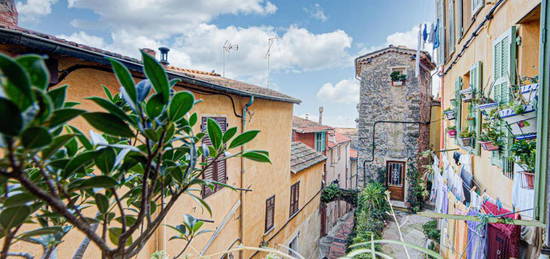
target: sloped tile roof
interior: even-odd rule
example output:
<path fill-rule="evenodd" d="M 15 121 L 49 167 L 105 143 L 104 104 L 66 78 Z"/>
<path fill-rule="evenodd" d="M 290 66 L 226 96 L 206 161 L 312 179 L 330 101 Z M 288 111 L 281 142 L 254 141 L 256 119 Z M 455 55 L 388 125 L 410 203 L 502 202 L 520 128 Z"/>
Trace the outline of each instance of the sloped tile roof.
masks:
<path fill-rule="evenodd" d="M 291 146 L 291 173 L 297 173 L 310 167 L 326 160 L 326 157 L 321 154 L 310 148 L 306 145 L 300 142 L 293 142 Z"/>
<path fill-rule="evenodd" d="M 330 148 L 331 148 L 345 142 L 351 142 L 351 139 L 348 137 L 340 133 L 334 131 L 333 136 L 329 137 L 328 146 Z"/>
<path fill-rule="evenodd" d="M 330 130 L 334 129 L 332 127 L 323 125 L 313 121 L 302 118 L 297 116 L 293 116 L 293 130 L 294 130 L 300 133 L 306 133 L 321 132 Z"/>
<path fill-rule="evenodd" d="M 56 44 L 56 49 L 51 51 L 58 52 L 58 47 L 63 47 L 70 48 L 71 55 L 78 53 L 84 53 L 101 57 L 107 56 L 112 57 L 136 66 L 141 66 L 141 61 L 137 59 L 109 51 L 70 41 L 51 35 L 15 26 L 7 26 L 0 23 L 0 43 L 10 42 L 17 45 L 26 46 L 30 48 L 42 48 L 38 42 L 44 42 L 48 44 Z M 228 92 L 239 95 L 246 96 L 252 95 L 258 98 L 293 103 L 300 103 L 300 100 L 267 88 L 238 81 L 222 77 L 215 73 L 177 67 L 169 66 L 168 73 L 173 75 L 211 84 L 214 90 Z"/>

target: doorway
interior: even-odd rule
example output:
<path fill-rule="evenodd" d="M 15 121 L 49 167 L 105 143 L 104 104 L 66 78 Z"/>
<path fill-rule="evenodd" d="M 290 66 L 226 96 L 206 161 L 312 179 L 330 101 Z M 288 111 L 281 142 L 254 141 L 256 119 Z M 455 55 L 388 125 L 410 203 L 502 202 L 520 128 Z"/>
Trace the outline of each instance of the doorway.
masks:
<path fill-rule="evenodd" d="M 404 201 L 404 196 L 405 192 L 404 188 L 405 184 L 405 162 L 399 161 L 386 161 L 386 168 L 387 169 L 386 176 L 386 184 L 390 192 L 390 196 L 391 200 Z"/>

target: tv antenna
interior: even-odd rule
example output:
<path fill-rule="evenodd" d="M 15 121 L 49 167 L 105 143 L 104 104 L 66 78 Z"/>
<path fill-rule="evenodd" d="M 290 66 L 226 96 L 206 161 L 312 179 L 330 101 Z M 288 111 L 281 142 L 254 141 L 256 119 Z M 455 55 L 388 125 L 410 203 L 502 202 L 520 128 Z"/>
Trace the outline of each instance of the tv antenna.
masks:
<path fill-rule="evenodd" d="M 267 72 L 266 83 L 266 87 L 269 88 L 269 84 L 270 68 L 270 61 L 271 49 L 274 43 L 277 38 L 278 37 L 270 37 L 272 38 L 268 38 L 268 48 L 265 56 L 267 59 Z"/>
<path fill-rule="evenodd" d="M 226 56 L 229 55 L 230 50 L 231 51 L 233 51 L 237 52 L 239 47 L 238 44 L 234 44 L 232 43 L 228 40 L 226 40 L 222 48 L 223 49 L 222 58 L 223 65 L 222 76 L 225 76 L 226 66 Z"/>

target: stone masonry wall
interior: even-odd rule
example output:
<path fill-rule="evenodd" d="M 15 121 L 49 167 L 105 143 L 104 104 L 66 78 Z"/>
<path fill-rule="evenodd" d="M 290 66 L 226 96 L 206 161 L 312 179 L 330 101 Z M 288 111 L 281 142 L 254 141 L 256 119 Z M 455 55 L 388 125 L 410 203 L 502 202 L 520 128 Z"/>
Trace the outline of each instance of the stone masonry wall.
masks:
<path fill-rule="evenodd" d="M 378 56 L 369 58 L 368 64 L 361 64 L 360 73 L 361 82 L 360 95 L 360 102 L 358 106 L 359 116 L 357 122 L 359 138 L 358 165 L 359 181 L 364 183 L 365 173 L 367 182 L 373 180 L 384 181 L 378 174 L 385 171 L 386 161 L 390 160 L 403 161 L 416 158 L 419 152 L 428 148 L 429 142 L 429 125 L 393 123 L 378 123 L 376 126 L 374 162 L 365 162 L 366 170 L 365 172 L 363 166 L 365 160 L 372 161 L 372 148 L 373 126 L 376 121 L 417 121 L 428 122 L 430 117 L 431 92 L 429 71 L 421 70 L 421 81 L 414 76 L 415 61 L 410 54 L 389 51 Z M 405 67 L 408 78 L 404 86 L 392 86 L 390 76 L 393 67 Z"/>

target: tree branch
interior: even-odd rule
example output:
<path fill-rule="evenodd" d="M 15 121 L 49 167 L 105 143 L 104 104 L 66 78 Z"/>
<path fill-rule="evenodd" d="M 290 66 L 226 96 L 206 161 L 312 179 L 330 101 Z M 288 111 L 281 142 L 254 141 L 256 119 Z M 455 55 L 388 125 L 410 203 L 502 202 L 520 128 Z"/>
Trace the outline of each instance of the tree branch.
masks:
<path fill-rule="evenodd" d="M 84 255 L 84 254 L 88 247 L 90 242 L 90 239 L 86 236 L 82 241 L 79 246 L 77 250 L 75 252 L 72 258 L 73 259 L 82 259 Z M 97 229 L 99 225 L 98 223 L 95 223 L 91 225 L 92 230 L 95 232 Z"/>

